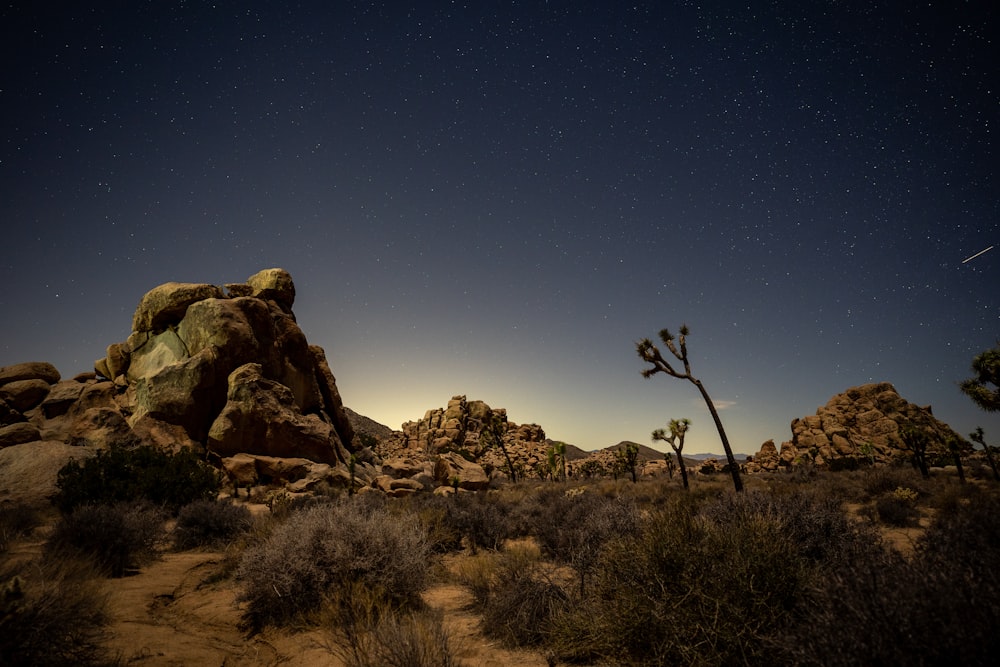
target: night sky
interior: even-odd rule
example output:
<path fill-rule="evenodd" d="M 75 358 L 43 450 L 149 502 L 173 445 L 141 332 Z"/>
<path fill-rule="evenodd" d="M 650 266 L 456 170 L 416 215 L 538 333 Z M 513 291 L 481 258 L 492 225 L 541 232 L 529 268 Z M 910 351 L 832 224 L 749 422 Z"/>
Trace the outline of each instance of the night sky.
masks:
<path fill-rule="evenodd" d="M 49 360 L 67 377 L 90 369 L 108 344 L 128 338 L 133 311 L 144 293 L 164 281 L 238 283 L 262 268 L 285 267 L 297 283 L 296 317 L 310 342 L 324 347 L 346 405 L 394 429 L 461 394 L 507 409 L 511 421 L 541 423 L 549 436 L 592 450 L 628 439 L 651 445 L 650 432 L 675 417 L 692 419 L 685 452 L 722 451 L 710 417 L 694 385 L 660 375 L 645 381 L 634 342 L 687 323 L 693 369 L 718 404 L 735 451 L 753 454 L 766 439 L 789 440 L 789 424 L 853 385 L 885 380 L 964 435 L 980 424 L 989 443 L 1000 444 L 1000 416 L 983 413 L 957 390 L 973 357 L 1000 339 L 1000 247 L 962 262 L 999 241 L 1000 9 L 996 2 L 455 2 L 160 2 L 6 3 L 0 9 L 0 221 L 2 228 L 0 364 Z"/>

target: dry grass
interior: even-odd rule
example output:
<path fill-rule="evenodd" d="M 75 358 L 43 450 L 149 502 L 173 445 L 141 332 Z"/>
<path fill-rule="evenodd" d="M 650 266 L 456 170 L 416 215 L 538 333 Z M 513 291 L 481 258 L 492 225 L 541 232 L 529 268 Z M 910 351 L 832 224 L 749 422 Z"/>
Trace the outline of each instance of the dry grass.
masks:
<path fill-rule="evenodd" d="M 108 593 L 102 585 L 101 574 L 90 560 L 61 554 L 57 556 L 29 562 L 14 568 L 4 567 L 0 573 L 0 664 L 9 665 L 55 666 L 76 665 L 92 666 L 117 664 L 117 660 L 107 654 L 102 645 L 106 637 Z"/>

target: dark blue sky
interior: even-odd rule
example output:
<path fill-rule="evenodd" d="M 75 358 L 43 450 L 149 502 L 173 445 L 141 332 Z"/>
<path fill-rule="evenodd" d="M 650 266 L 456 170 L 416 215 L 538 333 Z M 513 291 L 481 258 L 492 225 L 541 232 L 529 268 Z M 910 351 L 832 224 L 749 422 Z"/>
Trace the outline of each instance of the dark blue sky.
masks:
<path fill-rule="evenodd" d="M 508 409 L 512 421 L 541 423 L 549 435 L 590 449 L 629 439 L 649 444 L 649 433 L 672 418 L 690 417 L 689 449 L 720 450 L 711 420 L 693 386 L 661 377 L 643 381 L 633 342 L 687 322 L 694 370 L 718 402 L 736 450 L 753 453 L 765 439 L 788 440 L 790 423 L 852 385 L 885 380 L 964 434 L 980 424 L 1000 442 L 1000 419 L 980 412 L 956 389 L 974 355 L 1000 339 L 1000 248 L 962 264 L 962 260 L 1000 241 L 997 129 L 1000 120 L 999 11 L 992 2 L 576 3 L 122 2 L 54 9 L 40 2 L 0 8 L 4 70 L 0 77 L 0 217 L 4 229 L 1 365 L 36 359 L 53 361 L 66 376 L 89 369 L 108 344 L 128 337 L 132 311 L 145 291 L 165 281 L 236 283 L 265 267 L 290 270 L 300 293 L 294 310 L 309 340 L 325 348 L 347 406 L 394 428 L 460 393 Z"/>

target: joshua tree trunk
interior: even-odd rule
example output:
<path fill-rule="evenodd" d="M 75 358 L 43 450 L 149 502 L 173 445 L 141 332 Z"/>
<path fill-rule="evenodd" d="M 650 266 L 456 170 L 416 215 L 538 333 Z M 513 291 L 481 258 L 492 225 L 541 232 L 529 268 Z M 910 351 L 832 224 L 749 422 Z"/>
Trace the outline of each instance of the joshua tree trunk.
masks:
<path fill-rule="evenodd" d="M 692 378 L 690 379 L 698 388 L 708 407 L 717 428 L 727 459 L 734 485 L 735 491 L 740 492 L 743 490 L 743 486 L 738 465 L 736 461 L 721 420 L 712 400 L 700 380 Z"/>
<path fill-rule="evenodd" d="M 688 476 L 685 463 L 684 463 L 680 449 L 673 445 L 674 452 L 675 451 L 682 479 L 683 487 L 685 490 L 689 490 L 689 485 Z"/>

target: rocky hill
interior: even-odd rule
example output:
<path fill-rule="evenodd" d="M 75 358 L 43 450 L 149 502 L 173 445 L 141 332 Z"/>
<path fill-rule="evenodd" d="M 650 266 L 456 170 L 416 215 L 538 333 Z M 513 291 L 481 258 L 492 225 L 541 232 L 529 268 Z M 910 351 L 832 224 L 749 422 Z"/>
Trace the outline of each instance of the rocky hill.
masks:
<path fill-rule="evenodd" d="M 749 471 L 767 471 L 807 463 L 820 466 L 844 465 L 846 459 L 867 460 L 871 462 L 885 462 L 908 458 L 910 454 L 900 435 L 905 428 L 915 428 L 929 435 L 928 453 L 932 459 L 945 459 L 949 456 L 948 441 L 957 442 L 964 453 L 971 453 L 971 445 L 946 424 L 933 417 L 931 406 L 920 407 L 903 399 L 892 384 L 883 382 L 854 387 L 834 396 L 813 415 L 793 420 L 791 424 L 792 440 L 782 443 L 779 451 L 773 441 L 766 442 L 748 466 Z"/>

